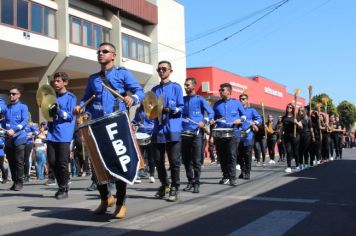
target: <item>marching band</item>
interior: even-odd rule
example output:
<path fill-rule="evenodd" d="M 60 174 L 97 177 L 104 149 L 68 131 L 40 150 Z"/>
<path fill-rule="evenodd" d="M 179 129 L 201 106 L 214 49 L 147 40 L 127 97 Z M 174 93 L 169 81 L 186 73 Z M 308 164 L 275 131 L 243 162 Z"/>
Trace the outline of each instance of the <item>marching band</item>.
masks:
<path fill-rule="evenodd" d="M 274 117 L 270 113 L 266 121 L 263 103 L 261 115 L 249 105 L 248 99 L 251 95 L 244 91 L 237 100 L 231 97 L 232 87 L 228 82 L 220 85 L 220 99 L 211 108 L 204 98 L 196 94 L 194 78 L 186 78 L 184 86 L 187 95 L 183 97 L 183 91 L 180 85 L 169 80 L 173 69 L 171 63 L 167 61 L 158 62 L 157 72 L 161 80 L 150 92 L 144 94 L 143 89 L 130 72 L 124 68 L 114 66 L 116 51 L 114 45 L 102 42 L 97 51 L 98 61 L 101 66 L 101 71 L 90 76 L 87 83 L 83 97 L 77 106 L 77 97 L 66 89 L 69 78 L 65 72 L 58 72 L 53 77 L 53 88 L 43 85 L 37 92 L 36 98 L 44 118 L 48 120 L 46 141 L 40 135 L 40 129 L 28 124 L 28 107 L 20 101 L 21 91 L 16 87 L 9 89 L 10 103 L 6 104 L 0 97 L 0 114 L 5 117 L 1 120 L 0 151 L 0 163 L 4 184 L 7 180 L 7 174 L 4 170 L 2 161 L 5 153 L 9 163 L 13 184 L 10 190 L 21 191 L 28 174 L 29 164 L 25 157 L 26 141 L 36 139 L 35 147 L 44 147 L 46 142 L 49 164 L 49 181 L 56 179 L 58 190 L 55 195 L 56 199 L 68 198 L 69 182 L 68 160 L 74 132 L 80 136 L 89 152 L 92 165 L 95 186 L 99 190 L 101 201 L 94 214 L 105 214 L 108 208 L 117 204 L 112 217 L 120 219 L 126 217 L 126 185 L 136 180 L 140 166 L 148 171 L 150 182 L 155 182 L 154 175 L 156 168 L 161 185 L 154 196 L 172 202 L 179 202 L 180 176 L 180 167 L 183 160 L 188 182 L 183 191 L 200 192 L 201 158 L 205 149 L 204 136 L 208 135 L 207 141 L 210 149 L 215 147 L 222 174 L 221 184 L 237 186 L 237 165 L 242 169 L 238 179 L 250 180 L 253 150 L 258 166 L 265 162 L 267 148 L 271 166 L 275 163 L 275 150 L 277 144 L 279 155 L 279 162 L 287 161 L 285 173 L 292 173 L 292 160 L 295 159 L 295 172 L 329 160 L 331 150 L 329 145 L 332 141 L 338 159 L 342 159 L 342 137 L 344 129 L 337 116 L 320 111 L 320 104 L 313 110 L 309 107 L 296 107 L 297 95 L 300 91 L 295 91 L 295 102 L 287 104 L 284 116 L 279 116 L 276 125 L 273 121 Z M 135 105 L 140 105 L 132 122 L 127 118 L 129 109 Z M 109 184 L 114 182 L 116 189 L 115 198 L 111 193 Z M 168 158 L 171 180 L 169 180 L 166 167 L 166 155 Z M 44 163 L 37 171 L 43 172 L 38 175 L 43 180 Z M 83 156 L 86 151 L 83 144 Z M 75 128 L 76 119 L 79 125 Z"/>

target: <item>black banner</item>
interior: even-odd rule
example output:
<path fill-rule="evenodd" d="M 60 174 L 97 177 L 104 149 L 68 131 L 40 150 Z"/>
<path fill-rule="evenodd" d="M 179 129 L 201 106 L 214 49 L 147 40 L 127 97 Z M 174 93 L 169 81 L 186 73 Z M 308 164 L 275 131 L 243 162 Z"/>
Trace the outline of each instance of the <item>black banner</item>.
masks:
<path fill-rule="evenodd" d="M 89 125 L 91 134 L 96 144 L 102 161 L 106 170 L 114 177 L 130 184 L 133 184 L 138 169 L 139 159 L 138 153 L 135 147 L 133 138 L 134 136 L 131 132 L 129 125 L 130 125 L 128 115 L 124 112 L 115 112 L 108 116 L 100 119 Z"/>

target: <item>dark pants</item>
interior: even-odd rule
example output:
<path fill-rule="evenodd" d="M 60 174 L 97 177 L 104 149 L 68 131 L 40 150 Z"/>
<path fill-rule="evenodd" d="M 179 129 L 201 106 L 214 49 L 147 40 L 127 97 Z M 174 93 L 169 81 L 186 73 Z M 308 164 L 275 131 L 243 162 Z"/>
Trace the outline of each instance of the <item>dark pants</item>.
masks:
<path fill-rule="evenodd" d="M 252 145 L 249 145 L 245 146 L 243 142 L 240 142 L 238 148 L 238 163 L 239 163 L 241 168 L 241 172 L 245 175 L 249 175 L 251 170 L 252 154 Z"/>
<path fill-rule="evenodd" d="M 262 155 L 262 162 L 265 162 L 266 152 L 266 140 L 263 138 L 255 138 L 254 146 L 254 150 L 256 161 L 259 162 L 261 161 L 261 153 Z"/>
<path fill-rule="evenodd" d="M 200 177 L 201 171 L 201 156 L 203 139 L 202 135 L 197 135 L 197 136 L 190 138 L 183 138 L 182 140 L 182 144 L 181 148 L 182 152 L 182 159 L 185 167 L 187 178 L 190 184 L 191 183 L 195 183 L 199 184 Z"/>
<path fill-rule="evenodd" d="M 116 199 L 117 197 L 116 205 L 124 205 L 126 198 L 126 190 L 127 184 L 124 182 L 120 180 L 119 180 L 115 182 L 116 190 Z M 109 184 L 102 184 L 104 185 L 99 184 L 97 187 L 99 191 L 100 195 L 102 201 L 106 201 L 111 195 L 108 185 Z"/>
<path fill-rule="evenodd" d="M 178 189 L 180 185 L 180 167 L 181 161 L 180 163 L 181 153 L 181 142 L 169 142 L 167 143 L 154 143 L 153 146 L 153 151 L 155 159 L 158 175 L 159 178 L 162 185 L 168 185 L 169 181 L 167 176 L 167 172 L 165 166 L 165 153 L 167 153 L 168 159 L 170 166 L 171 173 L 172 187 L 174 187 Z"/>
<path fill-rule="evenodd" d="M 11 173 L 12 179 L 14 183 L 23 183 L 24 173 L 24 160 L 25 144 L 24 144 L 16 146 L 12 145 L 12 147 L 8 147 L 8 146 L 5 148 L 6 156 L 8 160 Z"/>
<path fill-rule="evenodd" d="M 278 143 L 278 150 L 280 158 L 280 159 L 284 160 L 285 156 L 286 156 L 285 145 L 283 141 L 282 141 Z"/>
<path fill-rule="evenodd" d="M 328 133 L 324 132 L 323 132 L 321 148 L 321 154 L 322 160 L 328 160 L 330 156 L 328 155 L 330 155 L 329 150 L 329 137 L 330 137 Z"/>
<path fill-rule="evenodd" d="M 269 156 L 271 160 L 274 160 L 275 158 L 275 151 L 276 137 L 274 134 L 272 137 L 268 137 L 267 140 L 267 144 Z"/>
<path fill-rule="evenodd" d="M 25 145 L 24 160 L 24 174 L 25 176 L 29 176 L 30 174 L 30 168 L 31 168 L 30 164 L 31 152 L 33 147 L 33 143 L 28 143 Z"/>
<path fill-rule="evenodd" d="M 311 133 L 302 133 L 301 135 L 299 149 L 299 163 L 302 164 L 308 164 L 309 162 L 309 150 L 311 143 Z"/>
<path fill-rule="evenodd" d="M 320 140 L 316 140 L 316 141 L 311 143 L 310 148 L 311 146 L 310 151 L 310 165 L 312 166 L 314 165 L 313 161 L 315 160 L 320 161 L 321 157 L 321 142 Z"/>
<path fill-rule="evenodd" d="M 230 139 L 215 139 L 215 141 L 217 152 L 218 157 L 220 161 L 220 164 L 224 179 L 236 179 L 236 174 L 237 152 L 237 148 L 240 140 L 234 137 Z"/>
<path fill-rule="evenodd" d="M 209 143 L 209 147 L 208 147 L 210 158 L 212 162 L 215 162 L 215 152 L 214 154 L 215 145 L 213 143 Z"/>
<path fill-rule="evenodd" d="M 49 166 L 54 166 L 54 172 L 57 182 L 59 189 L 59 191 L 66 192 L 68 191 L 69 172 L 68 167 L 69 154 L 70 150 L 69 148 L 70 143 L 64 142 L 48 142 L 47 145 L 47 154 L 48 158 Z"/>
<path fill-rule="evenodd" d="M 155 161 L 153 151 L 153 144 L 151 143 L 147 145 L 140 145 L 140 149 L 144 157 L 144 159 L 146 167 L 148 167 L 148 171 L 150 175 L 150 176 L 154 176 L 155 168 Z"/>
<path fill-rule="evenodd" d="M 201 149 L 201 155 L 200 153 L 201 157 L 201 165 L 205 164 L 204 163 L 205 155 L 205 148 L 207 143 L 207 139 L 203 138 L 202 140 Z M 203 135 L 205 136 L 204 132 Z"/>
<path fill-rule="evenodd" d="M 4 156 L 0 156 L 0 172 L 1 170 L 3 180 L 7 180 L 8 176 L 8 173 L 4 166 L 4 158 L 5 160 Z"/>
<path fill-rule="evenodd" d="M 297 168 L 299 165 L 299 145 L 300 137 L 298 134 L 296 138 L 289 137 L 284 139 L 285 147 L 286 147 L 287 161 L 287 166 L 290 167 L 291 167 L 291 162 L 294 157 L 296 164 Z"/>
<path fill-rule="evenodd" d="M 336 159 L 339 158 L 341 159 L 342 157 L 342 134 L 334 133 L 332 133 L 330 137 L 331 137 L 331 141 L 333 144 L 335 151 L 336 155 Z"/>

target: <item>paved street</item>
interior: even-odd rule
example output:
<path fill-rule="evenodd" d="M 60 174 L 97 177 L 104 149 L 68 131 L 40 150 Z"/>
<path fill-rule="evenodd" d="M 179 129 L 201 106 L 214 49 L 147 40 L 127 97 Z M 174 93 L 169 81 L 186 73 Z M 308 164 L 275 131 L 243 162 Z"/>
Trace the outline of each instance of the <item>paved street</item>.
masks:
<path fill-rule="evenodd" d="M 69 198 L 65 200 L 56 200 L 53 196 L 56 190 L 55 186 L 44 186 L 42 182 L 32 181 L 24 186 L 24 190 L 20 192 L 9 191 L 10 184 L 0 185 L 0 207 L 1 211 L 0 230 L 0 235 L 107 235 L 197 235 L 324 235 L 356 235 L 356 149 L 344 149 L 344 159 L 330 162 L 302 171 L 290 174 L 284 173 L 285 163 L 278 163 L 274 166 L 253 167 L 252 180 L 238 180 L 238 187 L 217 184 L 221 177 L 220 166 L 205 164 L 202 175 L 201 193 L 197 194 L 181 191 L 179 203 L 171 203 L 152 197 L 159 186 L 158 180 L 153 184 L 146 179 L 140 184 L 129 186 L 127 203 L 128 207 L 128 216 L 123 220 L 112 219 L 110 213 L 100 216 L 93 215 L 90 211 L 98 205 L 99 201 L 97 192 L 89 192 L 84 190 L 90 183 L 90 177 L 76 178 L 72 180 Z M 185 173 L 182 165 L 182 189 L 186 183 Z"/>

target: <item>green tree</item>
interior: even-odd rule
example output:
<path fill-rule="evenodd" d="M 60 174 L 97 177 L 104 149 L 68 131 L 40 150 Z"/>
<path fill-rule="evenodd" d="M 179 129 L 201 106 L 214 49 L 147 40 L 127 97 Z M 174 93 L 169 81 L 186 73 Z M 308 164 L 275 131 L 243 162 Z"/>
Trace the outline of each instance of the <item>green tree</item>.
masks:
<path fill-rule="evenodd" d="M 347 101 L 343 101 L 337 106 L 337 110 L 339 115 L 340 121 L 344 124 L 347 131 L 349 131 L 352 125 L 355 123 L 356 119 L 356 109 L 355 105 Z"/>
<path fill-rule="evenodd" d="M 321 111 L 324 112 L 325 112 L 325 104 L 323 101 L 323 99 L 327 99 L 326 107 L 329 114 L 336 114 L 337 112 L 335 105 L 333 104 L 333 100 L 326 94 L 325 93 L 321 93 L 321 94 L 313 96 L 312 99 L 312 109 L 316 109 L 316 105 L 319 103 L 321 103 Z"/>

